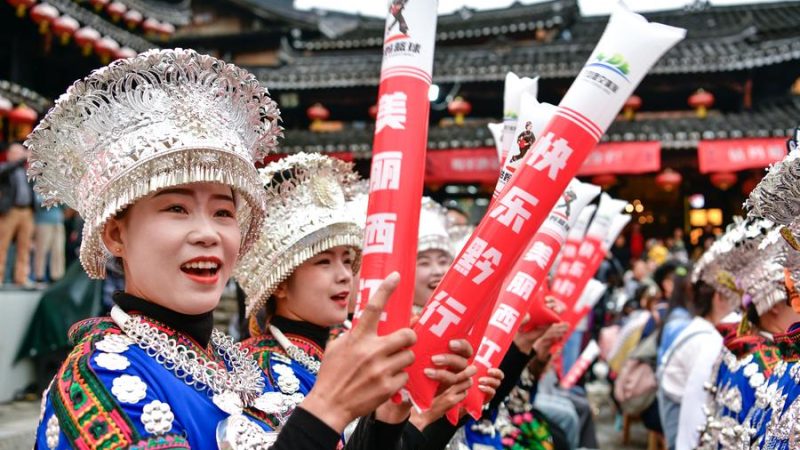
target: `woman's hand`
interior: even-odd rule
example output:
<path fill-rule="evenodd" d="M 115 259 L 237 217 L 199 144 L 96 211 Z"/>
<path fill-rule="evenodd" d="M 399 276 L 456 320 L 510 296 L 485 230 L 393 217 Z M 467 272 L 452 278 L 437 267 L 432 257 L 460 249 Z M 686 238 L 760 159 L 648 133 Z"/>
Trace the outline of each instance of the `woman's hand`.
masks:
<path fill-rule="evenodd" d="M 536 355 L 536 359 L 542 362 L 546 362 L 550 357 L 550 351 L 554 344 L 561 340 L 569 329 L 569 325 L 566 323 L 559 323 L 545 327 L 545 331 L 533 342 L 532 347 Z"/>
<path fill-rule="evenodd" d="M 489 404 L 496 394 L 496 390 L 500 387 L 501 383 L 504 378 L 504 374 L 499 368 L 492 368 L 487 371 L 487 376 L 481 377 L 478 381 L 478 389 L 485 394 L 484 405 Z"/>
<path fill-rule="evenodd" d="M 395 272 L 389 275 L 381 284 L 364 309 L 359 322 L 352 330 L 329 344 L 314 387 L 300 406 L 341 434 L 347 424 L 359 417 L 369 414 L 385 402 L 407 382 L 408 375 L 403 371 L 414 362 L 414 355 L 408 348 L 416 342 L 416 334 L 408 327 L 385 336 L 378 336 L 377 329 L 384 306 L 399 282 L 399 275 Z"/>

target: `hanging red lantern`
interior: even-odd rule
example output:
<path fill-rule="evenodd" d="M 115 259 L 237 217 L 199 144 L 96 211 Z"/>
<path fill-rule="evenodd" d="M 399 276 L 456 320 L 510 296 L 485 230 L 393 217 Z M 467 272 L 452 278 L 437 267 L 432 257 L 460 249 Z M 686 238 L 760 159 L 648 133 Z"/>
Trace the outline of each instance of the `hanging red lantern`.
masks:
<path fill-rule="evenodd" d="M 163 22 L 159 24 L 158 33 L 162 41 L 167 41 L 175 32 L 175 26 L 170 23 Z"/>
<path fill-rule="evenodd" d="M 728 189 L 732 186 L 737 182 L 737 174 L 730 172 L 720 172 L 711 174 L 710 180 L 713 185 L 719 189 L 724 191 Z"/>
<path fill-rule="evenodd" d="M 24 17 L 27 10 L 36 4 L 36 0 L 6 0 L 10 5 L 15 8 L 16 13 L 19 18 Z"/>
<path fill-rule="evenodd" d="M 117 59 L 123 59 L 135 57 L 138 53 L 136 51 L 128 47 L 123 47 L 114 52 L 114 58 Z"/>
<path fill-rule="evenodd" d="M 12 111 L 13 105 L 11 101 L 4 97 L 0 95 L 0 141 L 4 140 L 3 139 L 3 119 Z"/>
<path fill-rule="evenodd" d="M 689 107 L 695 108 L 697 116 L 702 119 L 707 116 L 707 111 L 714 103 L 714 95 L 701 88 L 697 90 L 694 94 L 689 97 L 688 101 Z"/>
<path fill-rule="evenodd" d="M 58 37 L 62 45 L 66 45 L 72 36 L 80 27 L 79 22 L 70 16 L 64 14 L 53 21 L 52 26 L 53 33 Z"/>
<path fill-rule="evenodd" d="M 371 118 L 374 120 L 376 119 L 378 114 L 379 108 L 377 104 L 373 104 L 375 105 L 370 106 L 368 111 Z"/>
<path fill-rule="evenodd" d="M 315 103 L 306 110 L 307 116 L 312 122 L 310 126 L 312 130 L 319 126 L 322 122 L 326 120 L 330 117 L 330 113 L 328 109 L 324 107 L 321 103 Z"/>
<path fill-rule="evenodd" d="M 157 34 L 160 27 L 160 23 L 158 20 L 151 18 L 146 18 L 142 23 L 142 29 L 148 38 L 153 38 Z"/>
<path fill-rule="evenodd" d="M 127 9 L 126 5 L 118 1 L 114 1 L 106 7 L 106 11 L 111 18 L 113 22 L 118 22 L 122 16 L 126 13 Z"/>
<path fill-rule="evenodd" d="M 618 182 L 617 177 L 613 174 L 600 174 L 593 177 L 592 176 L 591 183 L 600 186 L 605 190 L 614 185 Z"/>
<path fill-rule="evenodd" d="M 462 98 L 463 97 L 458 96 L 448 103 L 448 109 L 449 113 L 455 116 L 455 123 L 458 125 L 463 125 L 464 121 L 464 116 L 469 114 L 472 108 L 470 103 Z"/>
<path fill-rule="evenodd" d="M 114 40 L 106 36 L 96 41 L 94 45 L 94 49 L 100 58 L 103 64 L 108 64 L 112 55 L 114 55 L 116 51 L 118 51 L 120 47 L 118 43 Z"/>
<path fill-rule="evenodd" d="M 8 113 L 9 129 L 9 140 L 24 140 L 32 130 L 33 126 L 39 116 L 33 109 L 24 104 L 20 104 Z"/>
<path fill-rule="evenodd" d="M 639 110 L 642 104 L 642 99 L 638 96 L 634 94 L 629 97 L 626 101 L 624 105 L 623 114 L 625 119 L 630 121 L 635 118 L 635 112 Z"/>
<path fill-rule="evenodd" d="M 60 15 L 59 11 L 52 5 L 45 3 L 40 3 L 31 8 L 30 15 L 31 19 L 39 26 L 39 31 L 41 34 L 45 34 L 49 31 L 51 23 Z"/>
<path fill-rule="evenodd" d="M 656 176 L 655 180 L 656 184 L 662 188 L 665 192 L 670 192 L 677 188 L 681 184 L 682 180 L 681 174 L 675 171 L 670 168 L 665 168 L 660 174 Z"/>
<path fill-rule="evenodd" d="M 81 28 L 75 32 L 74 37 L 76 43 L 82 50 L 84 56 L 88 56 L 91 52 L 95 43 L 101 39 L 101 36 L 99 32 L 91 27 L 86 26 Z"/>
<path fill-rule="evenodd" d="M 131 9 L 126 12 L 123 16 L 123 20 L 126 24 L 128 28 L 132 30 L 141 24 L 144 19 L 142 14 L 138 10 Z"/>
<path fill-rule="evenodd" d="M 93 6 L 95 11 L 99 12 L 107 6 L 110 2 L 110 0 L 89 0 L 89 3 Z"/>

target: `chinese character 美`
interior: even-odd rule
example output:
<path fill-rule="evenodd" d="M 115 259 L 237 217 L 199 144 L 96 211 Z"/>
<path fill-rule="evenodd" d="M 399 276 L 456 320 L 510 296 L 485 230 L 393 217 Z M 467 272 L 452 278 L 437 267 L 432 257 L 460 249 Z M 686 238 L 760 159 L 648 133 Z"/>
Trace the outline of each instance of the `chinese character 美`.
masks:
<path fill-rule="evenodd" d="M 398 151 L 388 151 L 374 154 L 372 164 L 370 178 L 370 192 L 384 189 L 391 190 L 399 190 L 400 175 L 402 164 L 402 152 Z"/>
<path fill-rule="evenodd" d="M 527 301 L 534 290 L 537 284 L 536 280 L 528 274 L 520 271 L 516 273 L 506 289 L 506 291 L 517 295 Z"/>
<path fill-rule="evenodd" d="M 461 320 L 461 316 L 466 311 L 466 307 L 461 303 L 444 291 L 440 291 L 434 298 L 425 308 L 422 315 L 419 320 L 420 325 L 426 324 L 435 311 L 442 319 L 437 323 L 430 327 L 430 331 L 437 336 L 441 337 L 449 326 L 458 324 Z"/>
<path fill-rule="evenodd" d="M 365 242 L 362 254 L 379 253 L 392 253 L 394 237 L 394 232 L 397 219 L 397 214 L 393 213 L 376 213 L 368 216 L 366 221 L 365 234 Z"/>
<path fill-rule="evenodd" d="M 379 108 L 376 120 L 376 133 L 380 132 L 386 127 L 402 130 L 405 129 L 405 125 L 407 112 L 407 105 L 406 107 L 407 96 L 405 92 L 399 91 L 392 93 L 387 93 L 380 96 L 379 103 Z"/>
<path fill-rule="evenodd" d="M 540 241 L 535 241 L 524 257 L 524 260 L 533 262 L 542 269 L 544 269 L 554 252 L 553 248 L 545 243 Z"/>
<path fill-rule="evenodd" d="M 531 217 L 531 212 L 525 208 L 525 203 L 534 206 L 538 204 L 538 199 L 534 196 L 516 186 L 512 186 L 505 195 L 499 199 L 498 204 L 490 213 L 490 217 L 495 219 L 503 225 L 511 227 L 515 233 L 520 233 L 522 227 L 525 221 Z"/>
<path fill-rule="evenodd" d="M 455 270 L 463 275 L 468 276 L 473 267 L 477 267 L 481 272 L 473 278 L 473 282 L 480 284 L 484 281 L 495 271 L 495 267 L 501 262 L 502 255 L 498 250 L 493 247 L 488 247 L 488 243 L 477 236 L 462 254 L 454 266 Z"/>
<path fill-rule="evenodd" d="M 528 165 L 540 171 L 548 168 L 548 177 L 552 180 L 556 180 L 559 171 L 565 168 L 568 160 L 572 154 L 573 150 L 566 139 L 560 138 L 553 142 L 554 134 L 549 131 L 545 136 L 541 137 L 536 143 L 534 148 L 533 155 L 527 162 Z"/>

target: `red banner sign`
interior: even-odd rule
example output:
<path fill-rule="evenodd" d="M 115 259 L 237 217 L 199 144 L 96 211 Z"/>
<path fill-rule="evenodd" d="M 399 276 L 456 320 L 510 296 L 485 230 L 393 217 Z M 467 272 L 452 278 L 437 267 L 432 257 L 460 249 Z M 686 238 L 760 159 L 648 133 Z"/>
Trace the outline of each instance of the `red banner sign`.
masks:
<path fill-rule="evenodd" d="M 589 154 L 578 172 L 579 176 L 603 174 L 636 174 L 659 171 L 661 167 L 661 143 L 657 141 L 643 141 L 639 142 L 604 143 L 597 145 Z"/>
<path fill-rule="evenodd" d="M 425 182 L 476 183 L 494 183 L 497 179 L 500 169 L 496 149 L 489 147 L 484 148 L 439 150 L 428 150 L 426 157 L 426 165 Z"/>
<path fill-rule="evenodd" d="M 750 138 L 748 139 L 713 140 L 700 141 L 698 145 L 698 160 L 700 173 L 720 172 L 734 172 L 739 170 L 765 168 L 772 163 L 779 161 L 786 156 L 786 138 Z"/>

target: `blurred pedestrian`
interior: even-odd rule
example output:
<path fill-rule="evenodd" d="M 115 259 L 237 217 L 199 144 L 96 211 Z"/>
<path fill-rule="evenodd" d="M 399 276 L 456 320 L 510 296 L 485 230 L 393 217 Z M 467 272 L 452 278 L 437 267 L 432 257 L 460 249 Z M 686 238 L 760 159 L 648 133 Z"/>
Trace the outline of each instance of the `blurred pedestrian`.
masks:
<path fill-rule="evenodd" d="M 13 142 L 8 146 L 6 162 L 0 163 L 0 285 L 2 285 L 5 277 L 7 256 L 9 247 L 12 241 L 16 241 L 16 255 L 13 276 L 13 283 L 22 287 L 32 287 L 29 277 L 30 267 L 30 254 L 34 225 L 33 211 L 34 195 L 31 185 L 28 181 L 25 167 L 29 152 L 21 143 Z"/>

